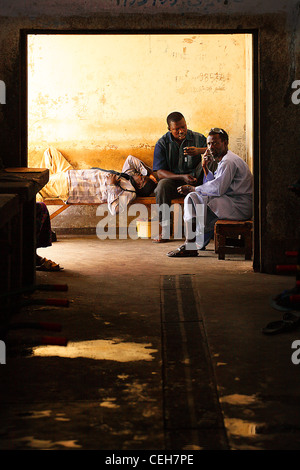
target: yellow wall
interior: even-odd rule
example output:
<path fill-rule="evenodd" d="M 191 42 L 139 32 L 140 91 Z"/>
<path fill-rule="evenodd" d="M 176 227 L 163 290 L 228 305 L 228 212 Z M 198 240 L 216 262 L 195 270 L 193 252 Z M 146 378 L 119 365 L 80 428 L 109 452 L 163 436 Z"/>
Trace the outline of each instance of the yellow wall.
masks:
<path fill-rule="evenodd" d="M 207 135 L 212 126 L 224 127 L 229 133 L 231 149 L 251 164 L 252 152 L 251 144 L 252 140 L 252 94 L 251 83 L 252 57 L 251 36 L 239 34 L 195 35 L 190 34 L 168 35 L 29 35 L 28 40 L 28 64 L 29 128 L 28 132 L 29 146 L 28 166 L 37 166 L 44 150 L 50 145 L 56 146 L 77 169 L 95 166 L 119 169 L 128 154 L 136 155 L 151 165 L 155 141 L 167 131 L 166 116 L 173 111 L 180 111 L 185 115 L 189 128 Z"/>

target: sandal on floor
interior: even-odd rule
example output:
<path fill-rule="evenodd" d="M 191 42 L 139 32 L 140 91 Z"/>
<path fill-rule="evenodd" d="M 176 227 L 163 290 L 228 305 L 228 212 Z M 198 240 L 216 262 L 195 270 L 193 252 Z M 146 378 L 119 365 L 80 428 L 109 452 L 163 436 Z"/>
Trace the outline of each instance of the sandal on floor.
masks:
<path fill-rule="evenodd" d="M 198 251 L 196 250 L 188 250 L 186 249 L 186 245 L 182 245 L 174 251 L 170 251 L 167 255 L 169 257 L 197 257 L 198 255 Z"/>
<path fill-rule="evenodd" d="M 40 263 L 36 268 L 37 271 L 61 271 L 63 268 L 58 264 L 52 261 L 45 258 L 40 259 Z"/>
<path fill-rule="evenodd" d="M 170 241 L 170 238 L 169 237 L 165 238 L 164 239 L 162 235 L 159 235 L 159 236 L 153 239 L 152 242 L 155 243 L 165 243 Z"/>
<path fill-rule="evenodd" d="M 283 316 L 283 319 L 279 321 L 270 322 L 266 327 L 262 329 L 262 333 L 271 335 L 290 331 L 294 330 L 299 326 L 300 322 L 300 317 L 290 312 L 286 312 Z"/>

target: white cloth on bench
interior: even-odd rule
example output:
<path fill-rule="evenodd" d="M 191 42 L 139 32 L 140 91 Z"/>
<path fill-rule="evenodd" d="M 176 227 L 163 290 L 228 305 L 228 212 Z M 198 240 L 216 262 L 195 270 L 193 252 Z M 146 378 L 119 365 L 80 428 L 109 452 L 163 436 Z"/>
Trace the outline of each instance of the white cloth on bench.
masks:
<path fill-rule="evenodd" d="M 107 177 L 111 175 L 110 171 L 99 169 L 89 169 L 75 170 L 60 152 L 55 147 L 49 147 L 44 153 L 40 167 L 49 169 L 49 182 L 42 189 L 40 193 L 43 198 L 58 198 L 67 203 L 72 204 L 77 203 L 88 204 L 107 203 L 109 211 L 113 215 L 124 210 L 126 206 L 136 198 L 135 188 L 129 180 L 123 177 L 120 178 L 120 186 L 108 184 Z M 122 172 L 132 176 L 135 174 L 147 175 L 148 171 L 145 165 L 136 157 L 129 155 L 123 165 Z M 122 195 L 122 208 L 119 203 Z"/>
<path fill-rule="evenodd" d="M 42 159 L 40 163 L 40 168 L 47 168 L 49 171 L 49 180 L 47 184 L 43 187 L 39 194 L 44 198 L 60 198 L 65 203 L 68 198 L 69 194 L 69 190 L 68 181 L 66 175 L 69 170 L 73 169 L 73 167 L 57 149 L 53 147 L 49 147 L 44 153 Z"/>

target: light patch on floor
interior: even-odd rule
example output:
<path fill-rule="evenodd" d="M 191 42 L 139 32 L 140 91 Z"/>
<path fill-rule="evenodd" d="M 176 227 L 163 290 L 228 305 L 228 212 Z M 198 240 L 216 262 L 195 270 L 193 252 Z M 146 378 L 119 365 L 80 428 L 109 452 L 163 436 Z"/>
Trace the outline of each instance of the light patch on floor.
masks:
<path fill-rule="evenodd" d="M 231 419 L 225 418 L 224 421 L 225 426 L 229 433 L 236 436 L 243 437 L 254 437 L 256 434 L 256 429 L 258 425 L 257 423 L 250 422 L 239 419 Z"/>
<path fill-rule="evenodd" d="M 149 400 L 149 396 L 148 396 L 146 388 L 146 384 L 142 384 L 137 382 L 138 381 L 135 381 L 128 384 L 127 383 L 127 387 L 125 390 L 129 395 L 132 399 L 139 400 Z"/>
<path fill-rule="evenodd" d="M 81 446 L 75 443 L 77 442 L 73 440 L 67 441 L 58 441 L 42 440 L 36 439 L 32 436 L 27 436 L 20 439 L 18 439 L 14 442 L 21 443 L 25 443 L 30 448 L 43 450 L 57 448 L 57 446 L 66 448 L 71 449 L 81 448 Z"/>
<path fill-rule="evenodd" d="M 191 444 L 189 444 L 185 446 L 184 445 L 182 449 L 185 450 L 204 450 L 203 448 L 197 445 Z"/>
<path fill-rule="evenodd" d="M 116 398 L 108 398 L 99 404 L 100 407 L 113 408 L 119 408 L 119 405 L 115 404 Z"/>
<path fill-rule="evenodd" d="M 119 379 L 124 380 L 128 378 L 129 377 L 128 374 L 121 374 L 117 376 Z"/>
<path fill-rule="evenodd" d="M 27 419 L 37 419 L 41 418 L 50 417 L 52 413 L 52 411 L 50 410 L 45 410 L 41 411 L 31 411 L 24 416 Z"/>
<path fill-rule="evenodd" d="M 70 421 L 70 419 L 68 418 L 60 417 L 56 417 L 55 420 L 58 421 L 62 421 L 67 422 L 65 421 Z"/>
<path fill-rule="evenodd" d="M 53 414 L 54 413 L 50 410 L 44 410 L 40 411 L 32 411 L 26 412 L 23 416 L 21 413 L 21 417 L 24 419 L 38 419 L 52 416 Z M 65 414 L 63 413 L 58 413 L 55 418 L 56 421 L 70 421 L 70 419 L 65 417 Z"/>
<path fill-rule="evenodd" d="M 110 360 L 120 362 L 143 361 L 149 361 L 153 360 L 152 354 L 158 351 L 155 349 L 148 349 L 153 345 L 149 344 L 126 342 L 116 342 L 112 340 L 90 340 L 92 341 L 71 342 L 65 347 L 48 345 L 50 346 L 38 346 L 32 349 L 32 354 L 35 356 L 41 356 L 45 357 L 56 356 L 66 358 L 85 358 L 97 360 Z"/>
<path fill-rule="evenodd" d="M 155 408 L 153 409 L 144 409 L 142 413 L 142 416 L 146 418 L 155 418 L 156 415 L 157 417 L 157 409 Z"/>
<path fill-rule="evenodd" d="M 225 397 L 220 397 L 220 401 L 221 403 L 225 403 L 233 405 L 247 405 L 254 404 L 258 402 L 256 395 L 252 395 L 248 396 L 249 395 L 231 394 L 233 395 L 223 396 Z"/>

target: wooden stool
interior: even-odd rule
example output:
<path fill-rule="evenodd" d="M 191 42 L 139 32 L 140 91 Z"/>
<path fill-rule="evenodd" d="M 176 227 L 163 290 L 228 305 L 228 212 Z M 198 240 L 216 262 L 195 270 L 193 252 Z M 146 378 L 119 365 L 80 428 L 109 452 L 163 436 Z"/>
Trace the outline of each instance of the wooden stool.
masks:
<path fill-rule="evenodd" d="M 215 251 L 218 255 L 218 259 L 225 260 L 225 254 L 245 254 L 245 260 L 251 260 L 252 254 L 252 240 L 253 224 L 252 220 L 239 221 L 231 220 L 218 220 L 215 224 L 214 230 L 215 244 Z"/>

